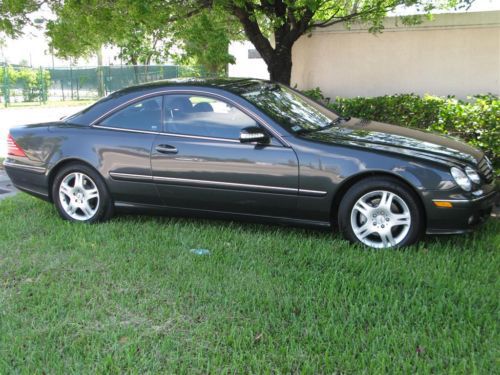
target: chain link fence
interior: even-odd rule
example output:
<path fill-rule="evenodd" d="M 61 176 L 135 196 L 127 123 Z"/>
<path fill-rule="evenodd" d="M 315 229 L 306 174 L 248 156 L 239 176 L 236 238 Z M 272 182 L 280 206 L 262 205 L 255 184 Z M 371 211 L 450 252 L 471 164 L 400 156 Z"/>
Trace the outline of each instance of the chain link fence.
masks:
<path fill-rule="evenodd" d="M 186 77 L 203 77 L 208 76 L 201 67 L 166 65 L 130 66 L 73 67 L 49 68 L 37 68 L 0 64 L 1 93 L 0 100 L 3 106 L 22 105 L 28 103 L 44 103 L 48 101 L 82 100 L 97 99 L 119 89 L 136 84 L 171 78 Z"/>

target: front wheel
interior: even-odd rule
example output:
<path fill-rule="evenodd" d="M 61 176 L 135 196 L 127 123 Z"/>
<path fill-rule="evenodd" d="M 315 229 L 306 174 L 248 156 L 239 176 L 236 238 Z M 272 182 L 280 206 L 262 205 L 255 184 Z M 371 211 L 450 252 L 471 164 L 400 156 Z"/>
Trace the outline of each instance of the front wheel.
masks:
<path fill-rule="evenodd" d="M 418 199 L 412 191 L 395 179 L 388 177 L 375 177 L 363 180 L 352 186 L 343 198 L 339 207 L 338 219 L 339 227 L 345 238 L 354 243 L 360 243 L 373 248 L 386 248 L 407 246 L 417 242 L 423 232 L 423 217 Z"/>
<path fill-rule="evenodd" d="M 113 206 L 109 194 L 103 181 L 99 174 L 89 167 L 82 164 L 72 164 L 63 168 L 55 177 L 52 189 L 52 195 L 54 203 L 61 217 L 69 221 L 86 222 L 92 223 L 98 221 L 103 221 L 111 217 Z"/>

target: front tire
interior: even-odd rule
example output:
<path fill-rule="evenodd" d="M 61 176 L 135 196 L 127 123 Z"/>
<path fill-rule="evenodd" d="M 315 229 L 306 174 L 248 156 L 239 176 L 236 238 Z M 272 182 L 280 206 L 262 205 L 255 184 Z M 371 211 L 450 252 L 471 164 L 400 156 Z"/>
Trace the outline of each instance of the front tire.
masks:
<path fill-rule="evenodd" d="M 418 198 L 415 193 L 394 178 L 386 177 L 375 177 L 365 179 L 353 185 L 343 197 L 339 207 L 338 217 L 339 229 L 346 239 L 354 243 L 360 243 L 373 248 L 392 248 L 408 246 L 418 241 L 423 231 L 423 214 L 419 204 Z"/>
<path fill-rule="evenodd" d="M 74 163 L 63 167 L 56 175 L 52 188 L 52 197 L 55 205 L 60 215 L 63 219 L 71 221 L 92 223 L 109 219 L 113 213 L 113 204 L 104 182 L 99 174 L 91 168 L 83 164 Z"/>

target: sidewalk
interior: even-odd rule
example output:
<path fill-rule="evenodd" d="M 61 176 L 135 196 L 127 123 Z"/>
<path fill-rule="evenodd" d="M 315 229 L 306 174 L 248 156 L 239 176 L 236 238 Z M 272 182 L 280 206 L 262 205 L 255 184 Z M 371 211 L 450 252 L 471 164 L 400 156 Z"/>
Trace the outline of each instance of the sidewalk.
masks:
<path fill-rule="evenodd" d="M 18 191 L 12 184 L 10 180 L 4 170 L 2 166 L 0 166 L 0 201 L 8 197 L 14 196 Z"/>

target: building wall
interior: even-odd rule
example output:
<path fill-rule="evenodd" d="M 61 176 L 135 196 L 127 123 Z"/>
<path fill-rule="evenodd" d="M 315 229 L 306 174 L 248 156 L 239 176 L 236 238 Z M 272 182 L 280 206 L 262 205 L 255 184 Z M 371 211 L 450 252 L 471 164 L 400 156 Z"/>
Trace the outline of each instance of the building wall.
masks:
<path fill-rule="evenodd" d="M 386 19 L 384 33 L 375 35 L 368 33 L 366 29 L 360 26 L 355 26 L 349 31 L 339 25 L 325 29 L 321 29 L 299 39 L 293 49 L 292 85 L 297 84 L 299 89 L 308 89 L 320 87 L 328 97 L 378 96 L 388 94 L 413 92 L 418 94 L 453 95 L 463 98 L 468 95 L 488 92 L 500 94 L 500 11 L 448 14 L 437 15 L 434 20 L 413 27 L 395 26 L 394 19 Z"/>
<path fill-rule="evenodd" d="M 244 42 L 234 42 L 229 45 L 229 53 L 235 57 L 236 63 L 228 65 L 228 73 L 229 77 L 243 77 L 254 78 L 269 79 L 269 74 L 267 70 L 267 66 L 262 58 L 255 56 L 256 51 L 255 48 L 251 42 L 246 41 Z"/>

